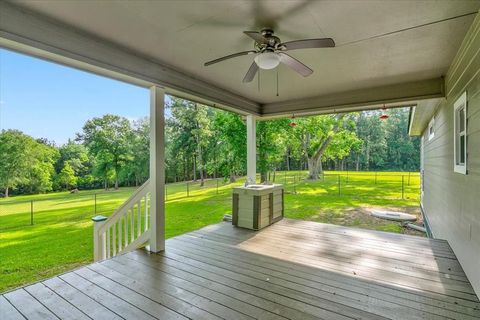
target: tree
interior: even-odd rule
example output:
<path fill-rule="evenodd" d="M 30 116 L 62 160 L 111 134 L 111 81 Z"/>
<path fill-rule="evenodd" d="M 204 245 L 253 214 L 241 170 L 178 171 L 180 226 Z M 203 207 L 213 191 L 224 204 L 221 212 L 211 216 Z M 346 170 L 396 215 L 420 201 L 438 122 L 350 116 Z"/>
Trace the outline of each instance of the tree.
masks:
<path fill-rule="evenodd" d="M 167 141 L 172 144 L 170 149 L 176 154 L 180 154 L 183 150 L 185 155 L 189 155 L 193 165 L 192 171 L 193 175 L 193 180 L 196 180 L 198 170 L 202 187 L 204 183 L 205 171 L 205 149 L 208 144 L 212 133 L 210 129 L 210 123 L 213 112 L 211 108 L 178 98 L 172 98 L 168 106 L 171 112 L 171 116 L 167 121 L 167 126 L 172 129 L 167 131 L 168 134 Z M 185 159 L 188 164 L 188 159 Z"/>
<path fill-rule="evenodd" d="M 83 144 L 77 143 L 69 139 L 67 143 L 58 148 L 59 156 L 55 164 L 55 170 L 58 174 L 62 170 L 66 162 L 68 162 L 72 168 L 77 178 L 76 187 L 86 189 L 95 187 L 96 183 L 98 185 L 99 180 L 93 177 L 92 172 L 94 160 L 92 155 L 90 155 L 87 149 Z M 58 178 L 54 180 L 57 182 L 57 187 L 61 189 L 62 184 L 58 185 Z"/>
<path fill-rule="evenodd" d="M 198 161 L 198 168 L 200 175 L 201 182 L 201 186 L 204 186 L 205 172 L 205 162 L 204 164 L 205 157 L 204 152 L 212 133 L 210 129 L 210 121 L 208 113 L 209 109 L 208 107 L 194 103 L 194 111 L 192 117 L 194 120 L 194 129 L 191 131 L 195 138 L 196 148 L 196 153 Z"/>
<path fill-rule="evenodd" d="M 128 143 L 128 147 L 130 155 L 123 169 L 123 175 L 128 179 L 132 176 L 136 187 L 137 186 L 145 181 L 149 178 L 150 144 L 150 127 L 149 118 L 147 117 L 132 122 L 132 133 L 129 137 Z"/>
<path fill-rule="evenodd" d="M 257 122 L 257 167 L 260 172 L 261 182 L 268 181 L 268 171 L 276 169 L 276 166 L 282 159 L 287 150 L 286 145 L 287 136 L 290 128 L 288 119 L 278 119 L 277 120 L 261 121 Z"/>
<path fill-rule="evenodd" d="M 101 174 L 104 179 L 107 177 L 108 169 L 112 169 L 114 173 L 115 190 L 119 187 L 119 173 L 122 167 L 128 159 L 129 155 L 129 148 L 128 144 L 129 138 L 132 133 L 130 123 L 127 119 L 116 115 L 107 114 L 99 118 L 94 118 L 87 121 L 83 128 L 83 134 L 77 134 L 77 140 L 82 141 L 91 153 L 100 160 L 101 165 L 99 168 L 105 169 Z M 107 166 L 105 161 L 109 161 L 112 166 Z M 105 179 L 105 184 L 108 182 Z"/>
<path fill-rule="evenodd" d="M 375 111 L 360 112 L 356 118 L 357 137 L 363 141 L 361 148 L 353 152 L 355 159 L 355 167 L 357 171 L 362 167 L 363 169 L 370 170 L 372 167 L 377 168 L 382 168 L 387 164 L 386 157 L 387 152 L 385 122 L 379 119 L 380 113 L 381 112 Z"/>
<path fill-rule="evenodd" d="M 393 109 L 388 112 L 390 116 L 385 124 L 386 128 L 386 141 L 388 146 L 387 161 L 391 164 L 393 168 L 401 170 L 418 170 L 420 161 L 419 145 L 420 143 L 418 138 L 413 138 L 408 135 L 408 113 L 400 109 Z"/>
<path fill-rule="evenodd" d="M 215 116 L 213 121 L 214 133 L 216 143 L 213 145 L 215 157 L 215 168 L 225 177 L 229 177 L 230 182 L 235 182 L 237 174 L 242 174 L 246 172 L 246 126 L 239 115 L 219 110 L 215 112 Z"/>
<path fill-rule="evenodd" d="M 67 160 L 64 165 L 61 171 L 58 176 L 58 180 L 60 184 L 64 185 L 67 190 L 68 190 L 70 186 L 75 186 L 77 182 L 77 178 L 73 169 L 69 162 Z"/>
<path fill-rule="evenodd" d="M 9 197 L 9 190 L 15 187 L 22 182 L 26 181 L 28 164 L 29 152 L 33 144 L 33 139 L 17 130 L 9 130 L 0 132 L 0 185 L 5 191 L 5 197 Z"/>
<path fill-rule="evenodd" d="M 54 172 L 53 165 L 58 155 L 56 149 L 52 146 L 45 144 L 43 140 L 37 141 L 17 130 L 5 130 L 0 133 L 0 185 L 5 191 L 5 197 L 8 197 L 11 189 L 18 187 L 22 189 L 24 193 L 44 192 L 51 190 L 52 184 L 52 176 Z"/>
<path fill-rule="evenodd" d="M 92 159 L 89 158 L 88 151 L 83 144 L 76 143 L 72 140 L 69 139 L 67 143 L 63 145 L 58 148 L 59 153 L 59 157 L 55 165 L 55 168 L 58 173 L 65 166 L 65 162 L 69 162 L 76 175 L 84 175 L 88 174 L 91 168 L 91 163 Z"/>
<path fill-rule="evenodd" d="M 333 158 L 344 157 L 350 152 L 351 148 L 359 143 L 353 131 L 354 127 L 354 122 L 343 114 L 339 115 L 327 115 L 315 116 L 298 119 L 298 124 L 295 129 L 297 138 L 301 141 L 302 147 L 308 162 L 308 179 L 316 180 L 322 172 L 322 160 L 326 160 L 325 156 L 331 159 Z"/>
<path fill-rule="evenodd" d="M 27 175 L 27 180 L 22 185 L 30 194 L 51 191 L 53 187 L 53 178 L 55 174 L 55 170 L 54 166 L 59 156 L 58 150 L 52 143 L 42 139 L 37 139 L 29 151 Z"/>

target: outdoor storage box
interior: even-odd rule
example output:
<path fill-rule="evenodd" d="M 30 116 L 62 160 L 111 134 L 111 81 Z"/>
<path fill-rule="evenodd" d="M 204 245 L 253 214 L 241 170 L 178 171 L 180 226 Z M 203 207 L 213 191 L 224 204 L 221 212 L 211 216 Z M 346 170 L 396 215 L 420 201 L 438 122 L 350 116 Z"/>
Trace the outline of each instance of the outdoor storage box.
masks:
<path fill-rule="evenodd" d="M 232 224 L 239 227 L 257 230 L 261 229 L 273 223 L 282 219 L 284 214 L 284 192 L 283 185 L 278 184 L 268 185 L 259 185 L 256 184 L 243 187 L 237 187 L 233 189 L 233 197 Z"/>

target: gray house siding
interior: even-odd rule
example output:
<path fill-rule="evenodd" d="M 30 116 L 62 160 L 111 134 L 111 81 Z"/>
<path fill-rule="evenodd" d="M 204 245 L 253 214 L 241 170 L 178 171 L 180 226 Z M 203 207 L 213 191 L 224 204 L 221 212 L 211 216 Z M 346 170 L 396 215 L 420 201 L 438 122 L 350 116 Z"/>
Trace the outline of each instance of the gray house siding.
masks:
<path fill-rule="evenodd" d="M 478 14 L 470 29 L 446 76 L 445 81 L 447 98 L 438 105 L 435 115 L 434 138 L 429 141 L 427 127 L 423 133 L 424 145 L 422 158 L 424 167 L 424 190 L 422 202 L 424 214 L 427 218 L 434 237 L 448 240 L 478 295 L 480 295 L 480 18 Z M 459 174 L 454 172 L 454 128 L 454 103 L 465 90 L 467 95 L 467 175 Z"/>

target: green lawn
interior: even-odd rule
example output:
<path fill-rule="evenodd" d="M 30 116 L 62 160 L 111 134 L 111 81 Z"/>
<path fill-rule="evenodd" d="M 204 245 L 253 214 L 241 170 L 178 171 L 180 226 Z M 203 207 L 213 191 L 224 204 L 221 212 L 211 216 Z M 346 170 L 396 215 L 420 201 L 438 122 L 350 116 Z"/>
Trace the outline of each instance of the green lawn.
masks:
<path fill-rule="evenodd" d="M 97 214 L 109 215 L 133 192 L 135 188 L 123 188 L 117 191 L 106 192 L 101 190 L 81 191 L 76 195 L 63 192 L 40 195 L 12 197 L 8 199 L 0 199 L 0 292 L 54 275 L 92 261 L 92 223 L 90 219 L 95 213 L 95 192 L 97 204 L 96 209 Z M 279 172 L 274 176 L 277 183 L 286 183 L 285 208 L 285 217 L 395 232 L 404 232 L 400 224 L 381 220 L 370 217 L 365 210 L 370 207 L 383 207 L 418 214 L 419 188 L 419 173 L 404 173 L 404 199 L 402 199 L 402 173 L 342 172 L 331 172 L 326 174 L 324 179 L 315 182 L 302 180 L 306 172 Z M 231 211 L 231 189 L 234 185 L 219 181 L 217 190 L 217 181 L 210 179 L 202 189 L 198 183 L 187 183 L 168 184 L 166 194 L 166 236 L 171 237 L 221 221 L 223 215 Z M 30 225 L 30 212 L 32 199 L 34 212 L 34 225 Z M 235 185 L 241 185 L 244 180 L 240 178 Z"/>

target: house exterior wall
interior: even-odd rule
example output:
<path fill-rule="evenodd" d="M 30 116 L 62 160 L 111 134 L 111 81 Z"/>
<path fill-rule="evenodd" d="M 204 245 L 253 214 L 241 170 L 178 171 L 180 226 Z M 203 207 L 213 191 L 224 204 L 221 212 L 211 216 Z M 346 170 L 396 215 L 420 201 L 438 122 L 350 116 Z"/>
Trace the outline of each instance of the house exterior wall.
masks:
<path fill-rule="evenodd" d="M 423 133 L 423 148 L 422 161 L 424 172 L 424 190 L 422 202 L 424 214 L 434 237 L 448 240 L 478 295 L 480 295 L 480 14 L 478 14 L 465 38 L 445 78 L 446 99 L 440 102 L 435 113 L 434 136 L 430 141 L 427 126 Z M 467 95 L 467 175 L 454 173 L 454 103 L 465 90 Z"/>

